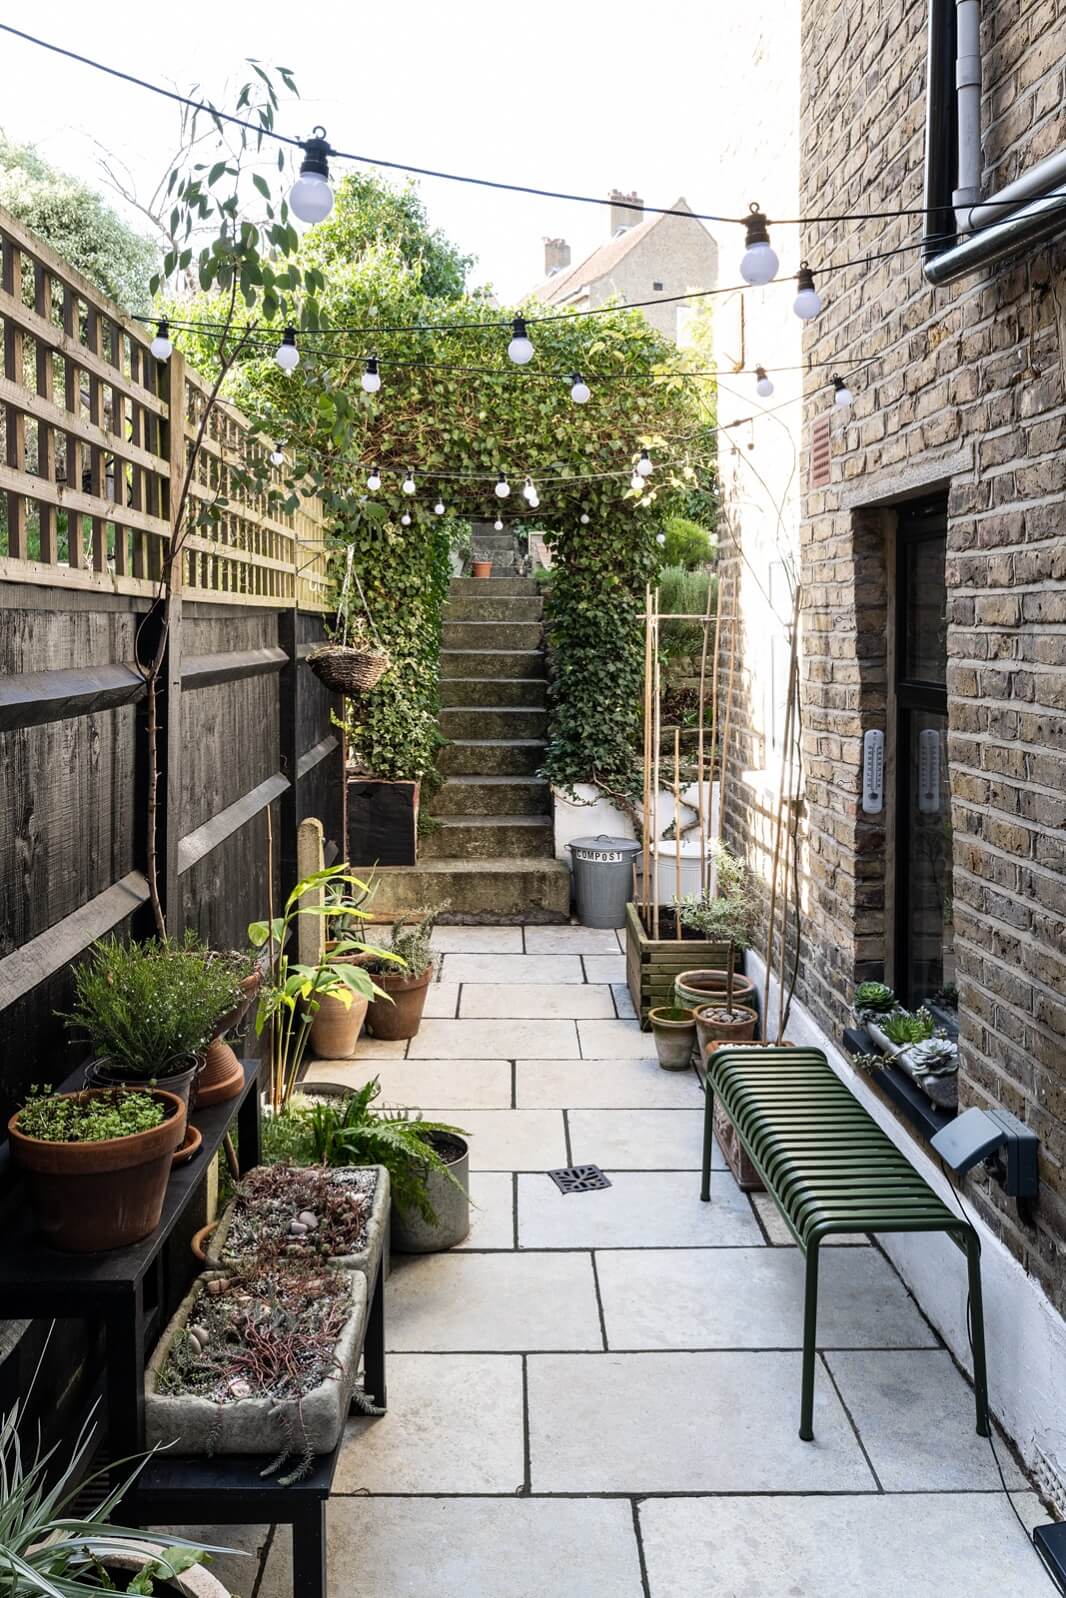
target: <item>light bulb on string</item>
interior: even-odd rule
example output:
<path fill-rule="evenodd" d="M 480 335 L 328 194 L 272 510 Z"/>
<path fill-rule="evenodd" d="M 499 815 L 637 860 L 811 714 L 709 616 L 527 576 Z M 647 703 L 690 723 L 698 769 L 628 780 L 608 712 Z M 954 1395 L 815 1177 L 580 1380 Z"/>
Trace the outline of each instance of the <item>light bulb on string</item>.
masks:
<path fill-rule="evenodd" d="M 494 530 L 498 532 L 503 531 L 504 527 L 503 521 L 498 517 L 494 523 Z"/>
<path fill-rule="evenodd" d="M 745 242 L 746 247 L 740 263 L 740 273 L 746 282 L 755 286 L 767 285 L 775 276 L 779 267 L 779 258 L 770 245 L 767 219 L 754 201 L 750 207 L 748 216 L 745 220 L 746 237 Z"/>
<path fill-rule="evenodd" d="M 834 402 L 837 407 L 848 408 L 853 402 L 853 395 L 844 378 L 835 374 L 832 379 L 834 390 Z"/>
<path fill-rule="evenodd" d="M 540 501 L 539 497 L 534 488 L 534 492 L 528 497 L 528 501 L 530 508 L 535 510 L 539 507 Z"/>
<path fill-rule="evenodd" d="M 273 466 L 278 467 L 284 464 L 285 458 L 283 449 L 281 443 L 276 443 L 269 456 L 270 462 Z"/>
<path fill-rule="evenodd" d="M 591 396 L 591 391 L 579 373 L 572 373 L 570 378 L 571 388 L 570 392 L 572 401 L 576 404 L 582 405 L 588 402 Z"/>
<path fill-rule="evenodd" d="M 644 478 L 638 470 L 634 467 L 630 482 L 631 489 L 639 493 L 643 491 L 644 485 Z"/>
<path fill-rule="evenodd" d="M 526 365 L 533 357 L 534 349 L 528 335 L 527 324 L 522 316 L 516 316 L 512 323 L 512 337 L 507 349 L 507 354 L 512 362 L 519 365 Z"/>
<path fill-rule="evenodd" d="M 150 352 L 157 360 L 166 361 L 173 352 L 173 344 L 170 338 L 168 320 L 164 318 L 158 322 L 156 334 L 150 342 Z"/>
<path fill-rule="evenodd" d="M 366 487 L 372 492 L 377 492 L 381 487 L 381 478 L 379 468 L 375 465 L 367 479 Z"/>
<path fill-rule="evenodd" d="M 656 536 L 656 542 L 661 546 L 665 545 L 666 541 L 666 534 L 663 532 L 659 532 Z"/>
<path fill-rule="evenodd" d="M 402 482 L 402 492 L 407 495 L 414 495 L 416 491 L 416 485 L 410 471 Z"/>
<path fill-rule="evenodd" d="M 537 497 L 536 489 L 531 477 L 527 476 L 522 491 L 524 497 L 528 502 L 532 503 Z"/>
<path fill-rule="evenodd" d="M 292 372 L 300 362 L 300 354 L 296 344 L 296 329 L 290 325 L 284 329 L 281 343 L 275 353 L 275 360 L 278 366 L 285 372 Z"/>
<path fill-rule="evenodd" d="M 774 394 L 774 385 L 765 368 L 760 365 L 756 367 L 756 392 L 760 397 L 768 398 Z"/>
<path fill-rule="evenodd" d="M 434 513 L 439 516 L 445 514 L 445 506 L 442 500 L 438 499 L 434 506 Z"/>
<path fill-rule="evenodd" d="M 408 512 L 404 512 L 400 519 L 403 526 L 411 526 L 412 518 Z"/>
<path fill-rule="evenodd" d="M 507 498 L 510 494 L 511 490 L 504 473 L 500 471 L 495 487 L 495 493 L 498 498 L 503 499 Z"/>
<path fill-rule="evenodd" d="M 813 272 L 808 262 L 802 261 L 796 276 L 798 290 L 793 305 L 794 314 L 804 321 L 808 321 L 817 316 L 822 308 L 822 301 L 815 287 Z"/>
<path fill-rule="evenodd" d="M 298 219 L 309 224 L 320 222 L 328 216 L 333 207 L 334 197 L 329 181 L 328 156 L 330 152 L 324 128 L 316 127 L 311 138 L 303 143 L 304 155 L 297 178 L 288 194 L 289 207 Z"/>
<path fill-rule="evenodd" d="M 651 476 L 654 469 L 652 461 L 646 448 L 642 450 L 636 469 L 642 478 L 647 478 Z"/>
<path fill-rule="evenodd" d="M 580 523 L 583 525 L 589 525 L 590 521 L 590 518 L 587 512 L 582 512 L 579 518 Z"/>
<path fill-rule="evenodd" d="M 361 379 L 362 390 L 369 394 L 375 393 L 381 388 L 381 379 L 378 368 L 378 357 L 369 357 L 366 362 L 365 369 Z"/>

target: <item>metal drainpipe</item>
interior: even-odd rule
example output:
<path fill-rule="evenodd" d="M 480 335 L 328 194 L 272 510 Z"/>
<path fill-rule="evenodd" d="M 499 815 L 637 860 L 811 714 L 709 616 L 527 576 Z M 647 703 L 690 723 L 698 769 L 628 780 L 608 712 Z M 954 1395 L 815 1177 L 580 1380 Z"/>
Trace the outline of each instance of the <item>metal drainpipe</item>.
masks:
<path fill-rule="evenodd" d="M 927 50 L 926 121 L 924 204 L 926 209 L 926 242 L 923 247 L 923 259 L 928 260 L 949 248 L 955 241 L 955 220 L 951 202 L 956 170 L 957 124 L 955 101 L 956 13 L 955 0 L 929 0 Z"/>
<path fill-rule="evenodd" d="M 981 83 L 980 0 L 957 0 L 957 37 L 955 78 L 957 94 L 958 136 L 958 184 L 952 195 L 958 231 L 969 230 L 969 211 L 981 198 L 982 160 L 981 129 Z"/>

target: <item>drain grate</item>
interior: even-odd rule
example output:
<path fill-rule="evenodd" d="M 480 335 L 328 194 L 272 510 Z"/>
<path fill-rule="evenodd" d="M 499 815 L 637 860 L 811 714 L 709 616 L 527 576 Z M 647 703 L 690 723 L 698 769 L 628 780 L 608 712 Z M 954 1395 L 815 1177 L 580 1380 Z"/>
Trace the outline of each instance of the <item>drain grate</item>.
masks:
<path fill-rule="evenodd" d="M 548 1174 L 563 1194 L 589 1192 L 607 1188 L 612 1185 L 602 1170 L 597 1165 L 578 1165 L 559 1169 L 550 1170 Z"/>

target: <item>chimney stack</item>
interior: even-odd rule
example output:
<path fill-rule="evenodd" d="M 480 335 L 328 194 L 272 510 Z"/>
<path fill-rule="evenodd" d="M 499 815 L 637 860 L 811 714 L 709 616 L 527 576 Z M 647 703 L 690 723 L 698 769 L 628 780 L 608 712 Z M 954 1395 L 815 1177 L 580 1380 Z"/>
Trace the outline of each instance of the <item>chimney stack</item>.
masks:
<path fill-rule="evenodd" d="M 616 189 L 610 192 L 610 236 L 614 237 L 621 230 L 639 225 L 643 219 L 643 200 L 633 191 L 626 195 Z"/>
<path fill-rule="evenodd" d="M 549 276 L 569 266 L 571 261 L 571 252 L 569 244 L 563 238 L 544 238 L 544 265 L 545 275 Z"/>

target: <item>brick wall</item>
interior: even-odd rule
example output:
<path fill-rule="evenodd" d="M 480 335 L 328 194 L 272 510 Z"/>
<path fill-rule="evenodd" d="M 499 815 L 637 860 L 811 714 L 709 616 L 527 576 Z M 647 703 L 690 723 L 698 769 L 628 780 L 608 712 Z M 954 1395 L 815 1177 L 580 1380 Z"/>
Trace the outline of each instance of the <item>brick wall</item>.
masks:
<path fill-rule="evenodd" d="M 948 493 L 949 748 L 961 1041 L 960 1094 L 963 1105 L 997 1100 L 1024 1118 L 1040 1135 L 1042 1191 L 1035 1227 L 1026 1227 L 995 1184 L 971 1182 L 972 1197 L 984 1216 L 1062 1309 L 1066 1303 L 1066 699 L 1066 245 L 1057 243 L 938 291 L 927 285 L 915 250 L 825 279 L 826 310 L 806 335 L 805 354 L 846 367 L 873 362 L 854 382 L 854 408 L 833 418 L 833 485 L 805 495 L 800 534 L 804 589 L 802 694 L 804 767 L 807 786 L 806 922 L 799 992 L 828 1030 L 840 1034 L 854 982 L 885 971 L 890 933 L 885 866 L 892 853 L 891 819 L 863 817 L 860 807 L 862 733 L 885 725 L 894 502 L 934 486 Z M 802 32 L 801 209 L 809 214 L 922 205 L 926 0 L 805 0 Z M 985 9 L 983 49 L 986 193 L 1013 177 L 1061 143 L 1066 7 L 1062 0 L 1001 0 Z M 919 237 L 918 216 L 854 226 L 828 223 L 807 229 L 804 251 L 817 263 L 896 249 Z M 821 389 L 805 404 L 805 428 L 828 407 Z"/>

